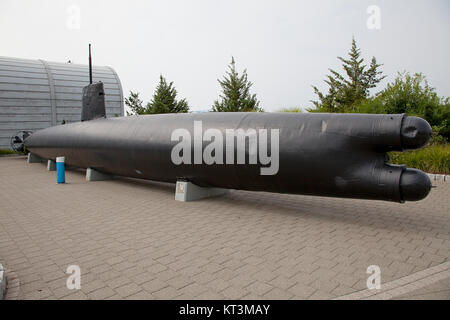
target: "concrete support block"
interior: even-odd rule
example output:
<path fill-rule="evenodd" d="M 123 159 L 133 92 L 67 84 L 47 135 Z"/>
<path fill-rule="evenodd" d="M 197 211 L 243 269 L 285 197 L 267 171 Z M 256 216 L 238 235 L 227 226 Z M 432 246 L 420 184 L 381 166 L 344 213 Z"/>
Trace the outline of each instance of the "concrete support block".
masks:
<path fill-rule="evenodd" d="M 29 151 L 28 156 L 27 162 L 30 163 L 40 163 L 44 160 L 43 159 L 36 155 L 30 152 Z"/>
<path fill-rule="evenodd" d="M 4 268 L 2 264 L 0 264 L 0 300 L 3 300 L 5 295 L 6 289 L 6 279 L 5 272 Z"/>
<path fill-rule="evenodd" d="M 181 181 L 177 181 L 176 186 L 175 200 L 180 201 L 191 201 L 218 196 L 221 195 L 226 194 L 230 191 L 228 189 L 214 188 L 210 188 L 200 187 L 190 182 L 186 181 Z"/>
<path fill-rule="evenodd" d="M 88 168 L 86 172 L 86 180 L 89 181 L 98 181 L 109 180 L 113 179 L 113 176 L 111 175 L 102 173 L 94 169 L 90 168 Z"/>
<path fill-rule="evenodd" d="M 47 163 L 47 170 L 50 171 L 56 171 L 56 162 L 52 160 L 48 160 Z"/>

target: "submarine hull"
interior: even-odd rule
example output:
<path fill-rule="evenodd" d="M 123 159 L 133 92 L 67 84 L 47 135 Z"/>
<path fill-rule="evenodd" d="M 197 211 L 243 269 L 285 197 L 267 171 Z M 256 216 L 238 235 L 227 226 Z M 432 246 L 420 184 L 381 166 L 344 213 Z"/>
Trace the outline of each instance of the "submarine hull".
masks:
<path fill-rule="evenodd" d="M 86 168 L 90 167 L 106 174 L 169 182 L 175 182 L 180 179 L 191 181 L 199 186 L 271 192 L 403 202 L 423 199 L 430 191 L 431 183 L 427 175 L 419 170 L 389 164 L 387 152 L 418 148 L 424 145 L 431 135 L 431 128 L 424 119 L 403 115 L 295 113 L 200 113 L 135 116 L 93 120 L 56 126 L 38 131 L 25 140 L 26 148 L 43 159 L 53 159 L 64 155 L 66 164 Z M 240 144 L 237 132 L 244 135 L 244 143 Z"/>

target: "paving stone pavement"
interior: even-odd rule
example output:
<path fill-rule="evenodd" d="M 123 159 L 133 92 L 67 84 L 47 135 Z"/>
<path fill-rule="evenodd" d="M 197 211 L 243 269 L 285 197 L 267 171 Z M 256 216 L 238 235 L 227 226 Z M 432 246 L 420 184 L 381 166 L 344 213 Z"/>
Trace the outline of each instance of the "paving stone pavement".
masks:
<path fill-rule="evenodd" d="M 386 283 L 444 264 L 450 260 L 450 182 L 432 181 L 436 187 L 424 201 L 402 204 L 384 202 L 238 191 L 233 191 L 227 196 L 186 203 L 174 201 L 174 185 L 123 178 L 107 181 L 85 182 L 84 171 L 66 171 L 66 185 L 56 185 L 56 172 L 47 172 L 45 164 L 27 164 L 23 157 L 0 157 L 0 262 L 4 265 L 12 287 L 8 289 L 6 299 L 265 299 L 331 299 L 366 290 L 367 266 L 378 265 L 381 269 L 381 282 Z M 405 293 L 397 298 L 433 297 L 447 299 L 449 279 L 442 279 L 428 286 Z M 69 290 L 66 285 L 67 277 L 66 270 L 69 265 L 78 265 L 81 269 L 81 290 Z"/>

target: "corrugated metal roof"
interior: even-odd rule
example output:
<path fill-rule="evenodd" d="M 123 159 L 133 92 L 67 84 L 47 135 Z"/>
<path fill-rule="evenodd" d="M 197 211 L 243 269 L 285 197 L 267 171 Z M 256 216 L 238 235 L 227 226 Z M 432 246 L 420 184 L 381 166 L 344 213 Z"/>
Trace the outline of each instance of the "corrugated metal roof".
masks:
<path fill-rule="evenodd" d="M 42 60 L 32 60 L 8 57 L 0 57 L 0 148 L 10 148 L 10 137 L 20 130 L 29 130 L 33 131 L 61 123 L 64 119 L 67 122 L 80 121 L 81 113 L 82 88 L 89 83 L 89 71 L 87 65 L 67 63 L 49 62 Z M 111 67 L 103 66 L 93 66 L 93 82 L 103 81 L 105 90 L 106 111 L 108 117 L 124 115 L 123 93 L 119 77 Z"/>

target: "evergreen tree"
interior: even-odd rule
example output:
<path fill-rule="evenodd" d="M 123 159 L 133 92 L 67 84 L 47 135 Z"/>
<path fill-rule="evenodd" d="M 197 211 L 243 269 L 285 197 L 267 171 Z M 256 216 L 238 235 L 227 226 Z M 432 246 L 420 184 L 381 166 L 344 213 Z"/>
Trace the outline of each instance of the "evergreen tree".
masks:
<path fill-rule="evenodd" d="M 168 113 L 185 113 L 189 112 L 188 102 L 184 99 L 178 101 L 176 98 L 177 94 L 177 90 L 173 87 L 173 82 L 167 83 L 166 79 L 160 74 L 160 81 L 156 89 L 151 101 L 147 105 L 147 113 L 151 114 Z"/>
<path fill-rule="evenodd" d="M 135 92 L 130 91 L 130 95 L 129 97 L 125 99 L 125 104 L 130 108 L 131 112 L 127 112 L 127 116 L 132 115 L 145 114 L 146 112 L 145 107 L 143 107 L 143 102 L 139 97 L 139 92 L 133 93 Z"/>
<path fill-rule="evenodd" d="M 246 68 L 240 76 L 235 68 L 235 61 L 233 57 L 231 63 L 229 66 L 229 70 L 223 80 L 218 80 L 219 83 L 223 91 L 223 95 L 220 95 L 220 101 L 216 100 L 213 104 L 212 111 L 217 112 L 239 112 L 264 111 L 259 106 L 259 102 L 256 97 L 256 94 L 250 94 L 250 90 L 252 83 L 248 79 Z"/>
<path fill-rule="evenodd" d="M 382 64 L 378 64 L 374 56 L 368 68 L 364 63 L 364 59 L 360 57 L 361 53 L 360 49 L 357 47 L 355 39 L 353 37 L 351 49 L 348 54 L 349 58 L 345 59 L 341 57 L 337 58 L 342 62 L 342 66 L 345 71 L 346 76 L 342 75 L 333 69 L 329 69 L 330 73 L 325 81 L 329 87 L 327 94 L 320 92 L 317 87 L 313 86 L 314 91 L 317 95 L 320 101 L 312 101 L 316 108 L 308 111 L 331 112 L 353 112 L 357 105 L 369 96 L 369 90 L 375 87 L 384 77 L 379 69 Z"/>
<path fill-rule="evenodd" d="M 160 81 L 156 89 L 151 101 L 144 106 L 142 101 L 139 97 L 139 93 L 130 91 L 130 96 L 125 99 L 125 104 L 130 108 L 131 112 L 127 111 L 127 115 L 159 114 L 160 113 L 185 113 L 189 112 L 189 107 L 186 99 L 176 100 L 177 92 L 173 85 L 173 82 L 167 83 L 166 79 L 160 74 Z"/>

